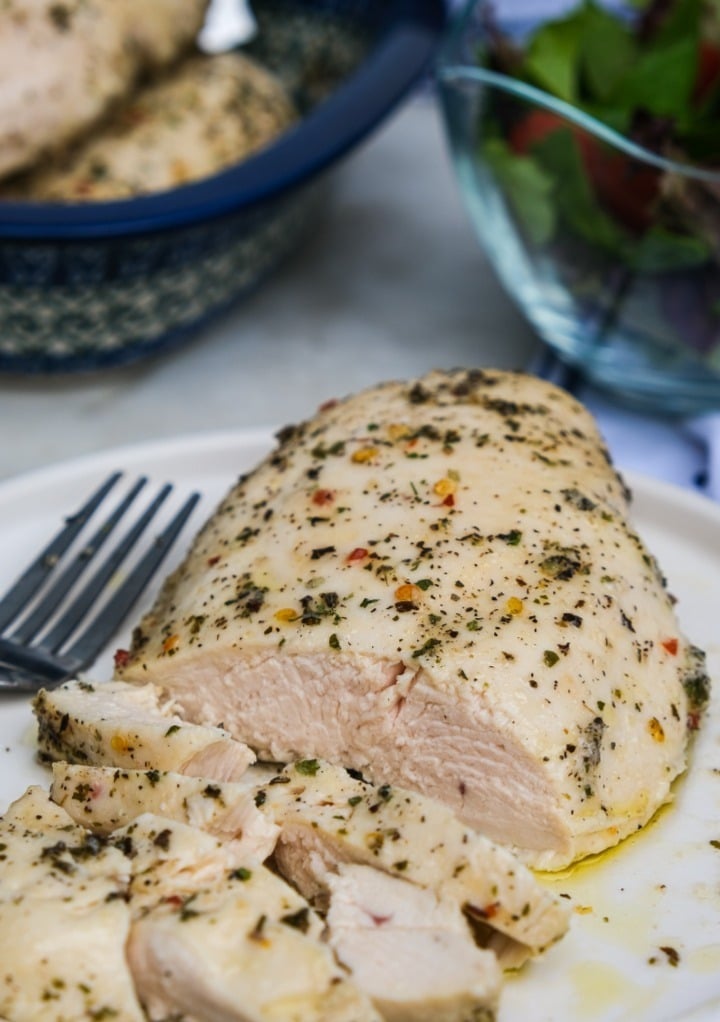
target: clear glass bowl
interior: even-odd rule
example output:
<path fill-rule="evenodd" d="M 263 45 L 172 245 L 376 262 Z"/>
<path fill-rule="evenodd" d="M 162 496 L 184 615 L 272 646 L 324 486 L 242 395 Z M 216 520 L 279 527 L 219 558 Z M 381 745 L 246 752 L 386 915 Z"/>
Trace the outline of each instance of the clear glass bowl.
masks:
<path fill-rule="evenodd" d="M 479 238 L 504 285 L 545 342 L 594 383 L 637 406 L 680 415 L 720 408 L 720 173 L 667 160 L 635 144 L 578 109 L 524 83 L 485 67 L 487 49 L 486 0 L 473 0 L 456 19 L 445 40 L 438 62 L 439 89 L 446 132 L 464 199 Z M 521 41 L 538 23 L 515 17 L 511 0 L 493 0 L 494 21 L 508 36 Z M 542 174 L 533 169 L 532 145 L 545 145 Z M 716 240 L 706 227 L 714 221 Z"/>

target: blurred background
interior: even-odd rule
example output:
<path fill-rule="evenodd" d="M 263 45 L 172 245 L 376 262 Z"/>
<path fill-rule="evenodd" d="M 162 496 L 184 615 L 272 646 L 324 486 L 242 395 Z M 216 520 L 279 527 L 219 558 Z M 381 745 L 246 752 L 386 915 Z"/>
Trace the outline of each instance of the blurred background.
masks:
<path fill-rule="evenodd" d="M 13 173 L 0 193 L 0 431 L 13 441 L 0 447 L 0 478 L 111 446 L 177 436 L 282 424 L 308 416 L 320 402 L 388 378 L 412 377 L 436 366 L 492 366 L 534 369 L 572 387 L 597 411 L 619 462 L 662 475 L 667 464 L 678 465 L 672 481 L 704 488 L 713 444 L 712 415 L 698 425 L 666 416 L 664 407 L 631 411 L 584 384 L 551 358 L 496 257 L 502 234 L 492 222 L 489 237 L 476 230 L 453 162 L 435 80 L 437 64 L 466 5 L 435 0 L 384 3 L 257 1 L 252 11 L 235 0 L 215 0 L 198 37 L 203 51 L 219 53 L 237 44 L 277 78 L 294 105 L 294 113 L 241 159 L 226 152 L 215 170 L 203 161 L 223 118 L 212 108 L 202 127 L 168 163 L 175 178 L 147 194 L 133 192 L 123 176 L 129 156 L 108 161 L 94 139 L 77 160 Z M 152 115 L 150 100 L 135 98 L 108 127 L 110 141 L 126 146 L 129 127 L 141 151 L 150 147 L 141 122 Z M 555 17 L 574 5 L 564 0 L 503 0 L 518 21 Z M 0 48 L 13 42 L 0 28 Z M 640 426 L 648 444 L 635 446 Z M 118 178 L 124 191 L 105 191 Z M 185 110 L 199 104 L 180 97 Z"/>

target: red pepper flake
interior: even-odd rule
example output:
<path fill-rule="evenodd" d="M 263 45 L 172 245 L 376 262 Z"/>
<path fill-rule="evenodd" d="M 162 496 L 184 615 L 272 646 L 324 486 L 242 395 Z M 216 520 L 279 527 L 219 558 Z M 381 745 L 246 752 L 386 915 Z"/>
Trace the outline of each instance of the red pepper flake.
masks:
<path fill-rule="evenodd" d="M 450 507 L 455 507 L 455 498 L 453 494 L 448 494 L 442 502 L 443 506 Z"/>
<path fill-rule="evenodd" d="M 357 547 L 353 549 L 347 558 L 347 562 L 352 562 L 362 560 L 368 556 L 369 552 L 366 548 Z"/>
<path fill-rule="evenodd" d="M 335 491 L 328 489 L 317 489 L 312 496 L 312 501 L 315 505 L 324 506 L 333 502 L 335 498 Z"/>
<path fill-rule="evenodd" d="M 130 660 L 130 652 L 126 649 L 119 648 L 114 652 L 114 665 L 116 669 L 121 669 L 127 666 Z"/>
<path fill-rule="evenodd" d="M 678 649 L 678 638 L 671 638 L 662 641 L 661 645 L 669 654 L 674 656 L 677 655 Z"/>
<path fill-rule="evenodd" d="M 211 567 L 217 564 L 221 559 L 219 555 L 215 555 L 207 559 L 207 565 Z"/>
<path fill-rule="evenodd" d="M 327 411 L 337 406 L 338 402 L 338 399 L 330 399 L 322 403 L 319 407 L 319 411 L 322 412 Z"/>

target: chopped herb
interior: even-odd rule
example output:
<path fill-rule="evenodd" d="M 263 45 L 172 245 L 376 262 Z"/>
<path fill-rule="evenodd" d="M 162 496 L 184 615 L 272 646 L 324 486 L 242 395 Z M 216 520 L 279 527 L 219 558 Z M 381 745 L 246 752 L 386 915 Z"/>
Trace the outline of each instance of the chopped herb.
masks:
<path fill-rule="evenodd" d="M 437 647 L 441 645 L 441 641 L 437 638 L 430 637 L 421 647 L 413 651 L 412 656 L 414 658 L 418 658 L 427 654 L 431 653 L 437 649 Z"/>
<path fill-rule="evenodd" d="M 323 557 L 329 554 L 335 553 L 336 549 L 334 545 L 329 545 L 329 546 L 318 548 L 313 549 L 311 553 L 311 560 L 318 560 Z"/>
<path fill-rule="evenodd" d="M 290 913 L 280 917 L 280 922 L 299 930 L 303 933 L 307 933 L 310 927 L 310 908 L 305 906 L 293 913 Z"/>

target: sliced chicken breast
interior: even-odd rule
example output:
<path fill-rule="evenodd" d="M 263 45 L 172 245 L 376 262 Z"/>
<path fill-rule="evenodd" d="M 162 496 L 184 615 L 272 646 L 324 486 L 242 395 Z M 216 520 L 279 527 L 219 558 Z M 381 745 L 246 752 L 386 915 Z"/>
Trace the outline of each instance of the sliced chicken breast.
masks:
<path fill-rule="evenodd" d="M 505 968 L 516 967 L 563 936 L 568 924 L 568 907 L 542 887 L 512 854 L 464 826 L 446 806 L 407 790 L 373 785 L 341 769 L 317 761 L 301 761 L 274 775 L 265 768 L 251 767 L 240 784 L 221 784 L 164 772 L 124 771 L 54 763 L 52 795 L 75 819 L 103 835 L 149 811 L 206 829 L 210 834 L 232 839 L 261 860 L 274 852 L 275 863 L 284 876 L 318 907 L 327 908 L 328 878 L 344 862 L 365 863 L 449 899 L 471 921 L 478 940 L 496 953 Z M 258 781 L 254 788 L 246 787 L 253 775 Z"/>
<path fill-rule="evenodd" d="M 328 875 L 342 863 L 367 864 L 434 892 L 439 898 L 452 901 L 467 917 L 487 925 L 489 936 L 496 932 L 507 939 L 492 942 L 505 964 L 514 966 L 560 939 L 568 928 L 569 907 L 536 880 L 532 873 L 510 852 L 463 824 L 447 806 L 420 794 L 386 785 L 376 786 L 352 776 L 345 770 L 314 760 L 290 764 L 281 775 L 288 782 L 269 784 L 258 790 L 256 800 L 281 828 L 274 857 L 278 868 L 309 900 L 323 905 Z"/>
<path fill-rule="evenodd" d="M 416 382 L 385 384 L 323 408 L 314 419 L 279 433 L 279 445 L 257 469 L 240 480 L 199 534 L 190 552 L 138 629 L 128 663 L 119 671 L 124 680 L 155 683 L 176 700 L 182 714 L 200 723 L 219 721 L 266 759 L 323 758 L 443 800 L 473 826 L 516 848 L 533 864 L 552 869 L 612 845 L 644 824 L 669 797 L 672 780 L 685 769 L 688 733 L 708 692 L 702 657 L 683 635 L 657 565 L 628 520 L 628 498 L 589 413 L 566 392 L 528 375 L 478 370 L 430 374 Z"/>
<path fill-rule="evenodd" d="M 204 781 L 167 773 L 147 774 L 55 764 L 52 794 L 74 818 L 103 834 L 149 810 L 183 822 L 194 822 L 212 834 L 241 841 L 267 855 L 274 849 L 276 867 L 307 898 L 322 908 L 327 908 L 328 878 L 343 862 L 366 864 L 426 889 L 484 927 L 483 940 L 496 951 L 505 965 L 514 966 L 558 940 L 568 928 L 568 907 L 535 880 L 532 874 L 511 853 L 465 826 L 445 805 L 413 792 L 385 785 L 375 786 L 341 768 L 314 760 L 294 763 L 249 791 L 241 784 L 212 784 L 209 798 Z M 266 821 L 264 829 L 254 815 L 259 812 Z"/>
<path fill-rule="evenodd" d="M 144 1018 L 124 955 L 130 928 L 130 912 L 125 896 L 129 871 L 128 861 L 122 852 L 99 841 L 90 832 L 75 824 L 66 812 L 49 800 L 47 793 L 35 786 L 11 806 L 0 822 L 0 846 L 2 850 L 0 888 L 0 1014 L 12 1022 L 87 1022 L 109 1018 L 119 1022 L 141 1022 Z"/>
<path fill-rule="evenodd" d="M 256 767 L 249 768 L 241 782 L 225 783 L 158 770 L 141 771 L 71 764 L 62 761 L 54 763 L 51 797 L 79 823 L 101 836 L 106 836 L 131 823 L 144 813 L 151 813 L 199 828 L 219 837 L 242 843 L 243 854 L 261 861 L 273 853 L 280 827 L 257 807 L 255 800 L 256 789 L 275 775 L 275 770 Z"/>
<path fill-rule="evenodd" d="M 100 120 L 112 104 L 128 93 L 143 73 L 164 66 L 190 47 L 201 28 L 208 0 L 155 0 L 151 5 L 137 0 L 113 0 L 112 4 L 95 0 L 67 0 L 59 4 L 48 0 L 6 0 L 0 25 L 0 176 L 27 167 L 47 151 L 57 149 Z"/>
<path fill-rule="evenodd" d="M 246 158 L 268 144 L 295 120 L 295 110 L 282 84 L 267 70 L 241 53 L 231 52 L 215 56 L 192 55 L 119 107 L 91 136 L 70 149 L 64 156 L 18 178 L 0 191 L 3 198 L 49 201 L 109 200 L 168 189 L 209 175 Z"/>
<path fill-rule="evenodd" d="M 138 990 L 150 1019 L 159 1022 L 175 1017 L 244 1022 L 379 1022 L 380 1018 L 368 999 L 342 975 L 328 947 L 296 930 L 293 915 L 285 922 L 273 919 L 238 892 L 235 896 L 207 890 L 193 896 L 192 904 L 182 906 L 164 902 L 141 917 L 134 925 L 128 951 Z"/>
<path fill-rule="evenodd" d="M 239 847 L 216 839 L 194 828 L 146 813 L 112 837 L 131 856 L 133 875 L 130 886 L 130 903 L 135 917 L 128 946 L 128 958 L 142 1004 L 152 1022 L 178 1017 L 216 1022 L 380 1022 L 369 1000 L 346 977 L 334 959 L 330 948 L 319 940 L 323 924 L 304 899 L 284 881 L 257 862 L 238 860 Z"/>
<path fill-rule="evenodd" d="M 329 902 L 327 921 L 331 946 L 358 986 L 368 993 L 386 1022 L 480 1022 L 494 1019 L 502 980 L 501 972 L 495 954 L 476 948 L 467 924 L 455 902 L 439 900 L 434 893 L 365 866 L 342 864 L 335 873 L 328 874 Z"/>
<path fill-rule="evenodd" d="M 71 681 L 53 690 L 41 690 L 34 699 L 33 708 L 38 725 L 38 748 L 41 757 L 50 760 L 63 759 L 74 762 L 147 770 L 170 770 L 217 780 L 233 780 L 242 776 L 255 757 L 252 751 L 221 728 L 193 725 L 173 713 L 171 704 L 161 705 L 159 690 L 150 684 L 141 687 L 117 683 L 92 684 L 86 681 Z"/>

